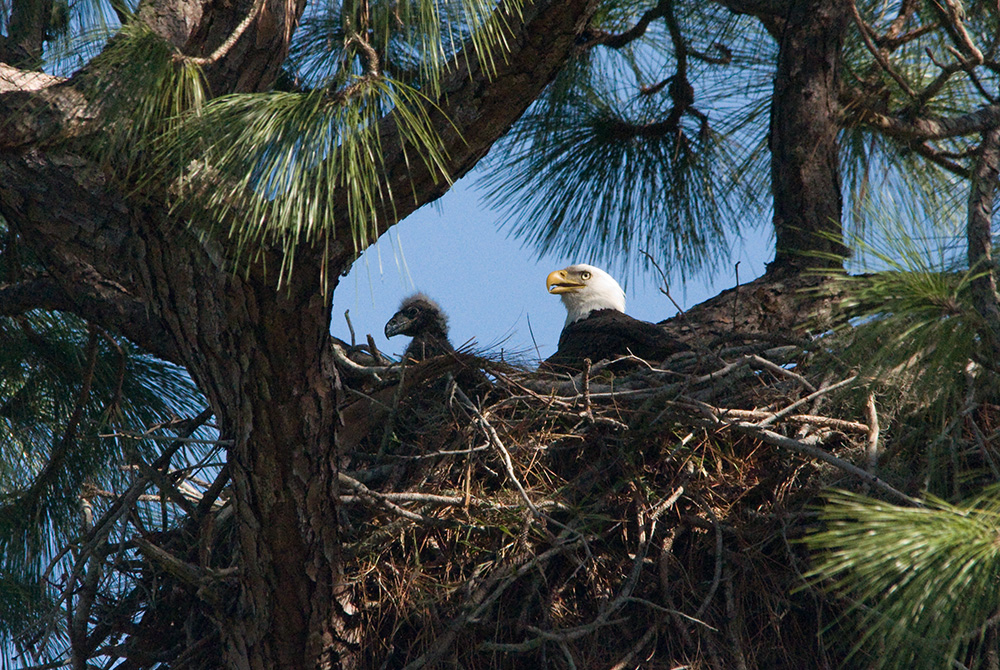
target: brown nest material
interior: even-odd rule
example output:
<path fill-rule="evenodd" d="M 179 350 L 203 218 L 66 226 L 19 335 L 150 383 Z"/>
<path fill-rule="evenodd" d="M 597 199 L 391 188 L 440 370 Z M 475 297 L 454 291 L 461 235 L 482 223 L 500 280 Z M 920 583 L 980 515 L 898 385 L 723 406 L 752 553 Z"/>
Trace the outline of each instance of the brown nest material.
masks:
<path fill-rule="evenodd" d="M 351 576 L 365 667 L 564 668 L 793 668 L 835 666 L 845 650 L 827 648 L 823 631 L 836 614 L 820 594 L 802 587 L 806 557 L 795 541 L 810 524 L 809 505 L 824 485 L 859 488 L 902 502 L 911 498 L 869 472 L 874 435 L 862 402 L 860 416 L 826 416 L 820 409 L 852 386 L 855 378 L 816 378 L 808 369 L 819 354 L 810 342 L 789 342 L 761 336 L 680 354 L 657 366 L 634 358 L 596 364 L 574 377 L 523 372 L 464 355 L 450 357 L 456 370 L 416 381 L 394 397 L 381 422 L 345 458 L 341 479 L 344 526 L 350 557 L 344 573 Z M 485 371 L 493 383 L 473 394 L 452 381 L 471 366 Z M 378 369 L 382 380 L 396 374 L 390 366 Z"/>

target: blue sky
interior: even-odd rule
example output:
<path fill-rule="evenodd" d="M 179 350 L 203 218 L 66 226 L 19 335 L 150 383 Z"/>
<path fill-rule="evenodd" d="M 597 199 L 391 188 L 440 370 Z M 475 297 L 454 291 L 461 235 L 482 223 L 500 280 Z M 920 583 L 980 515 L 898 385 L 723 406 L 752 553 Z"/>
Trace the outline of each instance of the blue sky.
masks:
<path fill-rule="evenodd" d="M 522 354 L 530 365 L 554 353 L 566 314 L 559 298 L 546 292 L 544 284 L 548 272 L 581 261 L 603 266 L 599 259 L 547 255 L 542 257 L 500 228 L 503 212 L 488 209 L 474 186 L 477 170 L 472 171 L 439 200 L 416 211 L 365 252 L 339 284 L 334 296 L 331 333 L 348 342 L 351 336 L 343 313 L 348 309 L 358 343 L 365 342 L 365 333 L 371 333 L 380 350 L 399 356 L 409 340 L 401 335 L 387 341 L 382 329 L 403 298 L 419 290 L 436 300 L 448 314 L 452 341 L 457 346 L 474 339 L 480 349 Z M 672 297 L 686 309 L 736 284 L 732 264 L 739 260 L 739 280 L 743 284 L 761 275 L 773 254 L 770 230 L 752 231 L 735 244 L 732 262 L 689 281 L 686 286 L 674 281 L 670 289 Z M 642 267 L 629 281 L 616 277 L 626 290 L 628 314 L 647 321 L 660 321 L 677 313 L 670 301 L 657 288 L 662 284 L 656 269 Z"/>

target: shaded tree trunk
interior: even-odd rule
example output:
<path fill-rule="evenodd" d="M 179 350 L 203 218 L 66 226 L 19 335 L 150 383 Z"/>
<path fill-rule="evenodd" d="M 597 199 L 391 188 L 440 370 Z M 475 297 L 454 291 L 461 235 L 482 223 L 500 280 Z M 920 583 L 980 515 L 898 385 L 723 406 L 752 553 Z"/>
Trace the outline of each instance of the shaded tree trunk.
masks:
<path fill-rule="evenodd" d="M 998 301 L 996 281 L 996 264 L 992 256 L 992 226 L 995 196 L 1000 172 L 1000 128 L 994 128 L 984 133 L 978 156 L 972 175 L 968 207 L 967 236 L 967 256 L 970 268 L 978 272 L 970 287 L 974 306 L 982 321 L 980 333 L 994 360 L 1000 353 L 1000 305 Z"/>
<path fill-rule="evenodd" d="M 770 141 L 776 256 L 769 270 L 774 271 L 789 268 L 828 268 L 839 264 L 835 257 L 844 257 L 848 251 L 841 241 L 842 198 L 837 135 L 839 130 L 838 73 L 842 45 L 850 15 L 849 4 L 838 0 L 792 0 L 787 16 L 780 29 L 778 62 L 771 113 Z"/>

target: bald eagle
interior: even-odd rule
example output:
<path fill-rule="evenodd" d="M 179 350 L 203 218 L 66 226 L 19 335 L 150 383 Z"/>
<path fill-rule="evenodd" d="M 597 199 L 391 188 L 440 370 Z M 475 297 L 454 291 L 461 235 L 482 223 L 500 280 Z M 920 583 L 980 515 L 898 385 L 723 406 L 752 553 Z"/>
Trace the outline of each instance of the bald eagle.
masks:
<path fill-rule="evenodd" d="M 546 367 L 582 370 L 585 357 L 594 362 L 631 354 L 650 361 L 659 362 L 673 354 L 689 348 L 654 324 L 636 319 L 625 314 L 625 292 L 608 273 L 591 265 L 577 264 L 550 273 L 545 280 L 548 292 L 560 296 L 567 311 L 567 319 L 560 335 L 557 352 L 545 361 Z"/>
<path fill-rule="evenodd" d="M 399 309 L 385 325 L 384 331 L 387 339 L 397 335 L 406 335 L 413 338 L 402 357 L 404 361 L 418 362 L 434 356 L 452 353 L 454 349 L 448 338 L 447 316 L 435 302 L 422 293 L 417 293 L 404 299 Z"/>

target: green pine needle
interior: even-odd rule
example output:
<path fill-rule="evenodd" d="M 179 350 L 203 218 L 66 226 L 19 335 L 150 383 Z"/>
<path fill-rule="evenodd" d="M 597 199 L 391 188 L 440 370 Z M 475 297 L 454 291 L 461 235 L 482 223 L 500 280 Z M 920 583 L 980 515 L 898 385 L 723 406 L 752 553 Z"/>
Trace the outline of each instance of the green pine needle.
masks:
<path fill-rule="evenodd" d="M 826 528 L 804 539 L 814 556 L 814 568 L 806 577 L 814 584 L 820 584 L 855 602 L 840 623 L 856 630 L 855 652 L 870 650 L 866 667 L 884 669 L 947 668 L 974 648 L 982 628 L 1000 609 L 1000 541 L 1000 492 L 993 490 L 965 504 L 953 505 L 931 499 L 925 509 L 905 508 L 846 492 L 831 492 L 820 516 Z"/>
<path fill-rule="evenodd" d="M 85 486 L 120 492 L 134 476 L 132 467 L 138 458 L 151 461 L 159 449 L 147 442 L 99 437 L 116 431 L 141 432 L 145 427 L 175 415 L 193 415 L 204 402 L 183 370 L 139 353 L 126 342 L 112 342 L 98 336 L 92 384 L 72 440 L 64 443 L 68 418 L 74 413 L 88 366 L 86 352 L 90 336 L 84 324 L 74 317 L 56 314 L 31 313 L 18 320 L 0 318 L 0 337 L 5 345 L 0 351 L 0 631 L 22 630 L 34 619 L 22 615 L 43 607 L 49 594 L 44 589 L 25 587 L 37 583 L 49 562 L 80 533 L 81 494 Z M 104 503 L 94 501 L 97 515 Z"/>
<path fill-rule="evenodd" d="M 325 91 L 228 96 L 211 101 L 170 139 L 168 159 L 173 164 L 187 165 L 192 160 L 204 161 L 201 173 L 190 178 L 179 204 L 204 208 L 214 221 L 223 222 L 248 258 L 265 245 L 279 245 L 285 253 L 281 277 L 291 271 L 296 246 L 303 243 L 315 244 L 329 238 L 342 217 L 349 223 L 353 247 L 358 253 L 376 238 L 379 221 L 392 212 L 393 194 L 387 189 L 378 121 L 390 110 L 403 143 L 432 171 L 446 178 L 446 157 L 427 113 L 429 102 L 414 88 L 379 77 L 356 77 L 350 95 L 332 95 Z M 339 213 L 337 207 L 340 193 L 346 202 L 346 213 Z M 193 146 L 199 150 L 193 155 L 187 154 Z"/>

